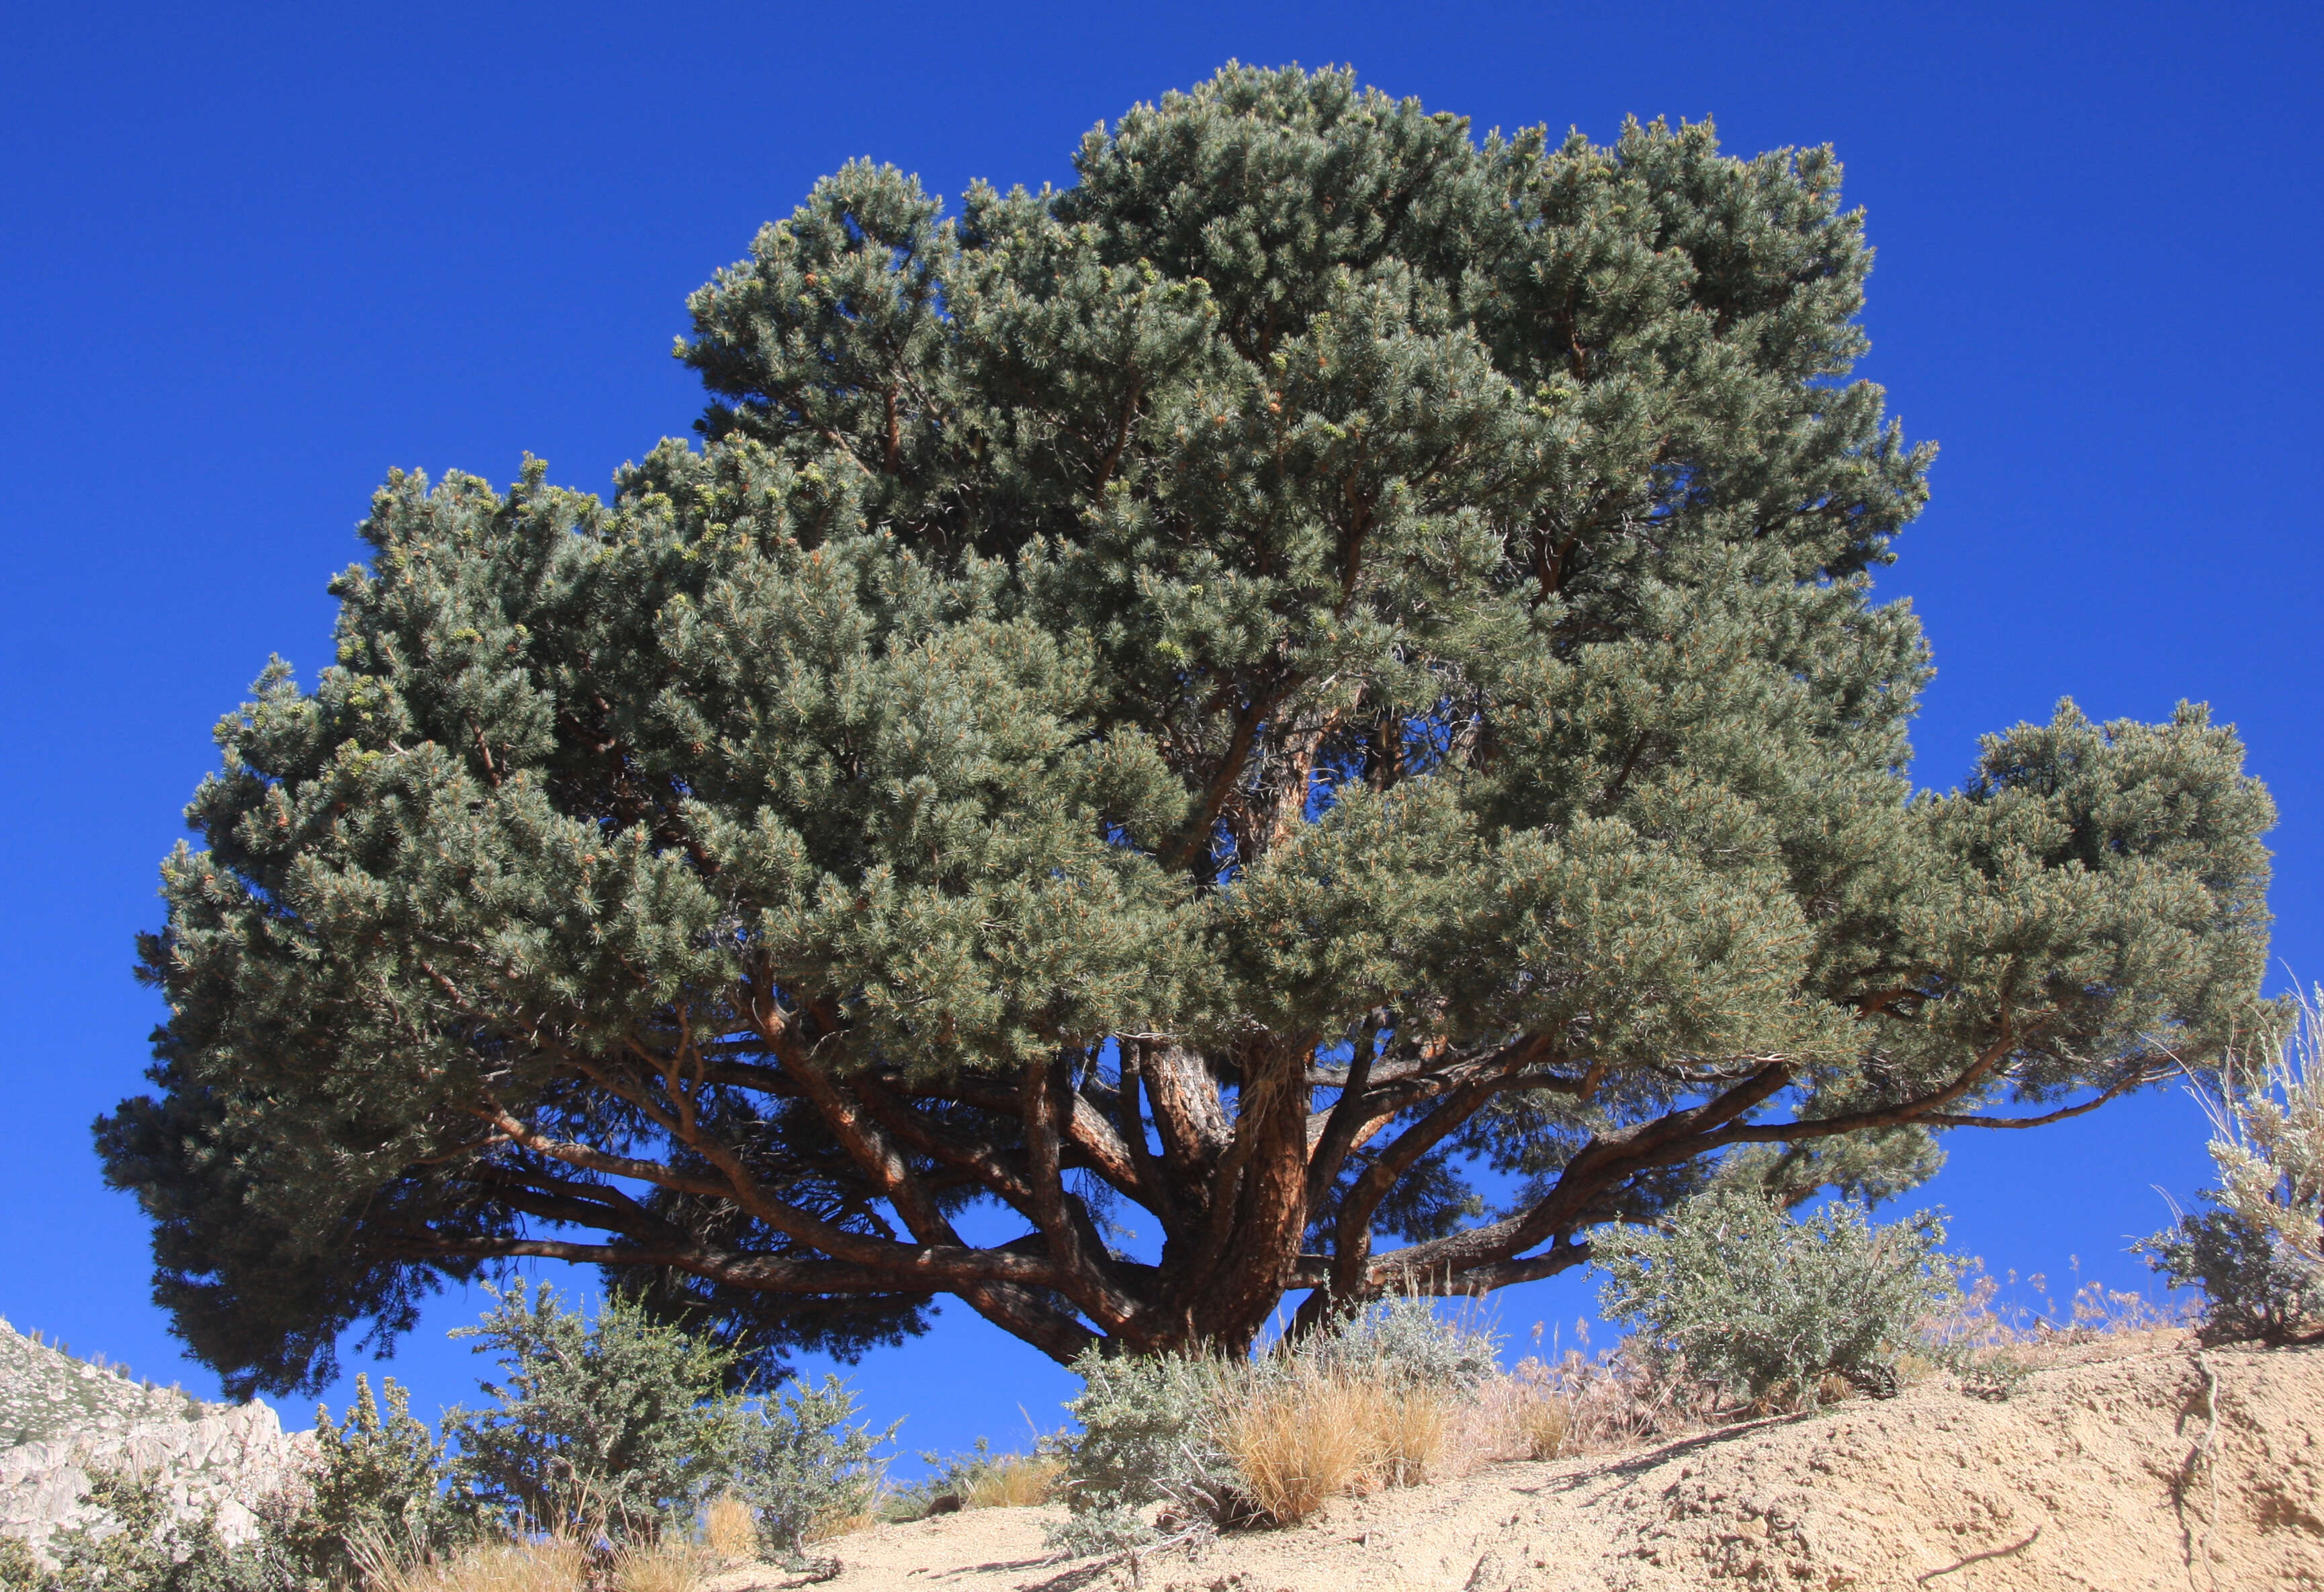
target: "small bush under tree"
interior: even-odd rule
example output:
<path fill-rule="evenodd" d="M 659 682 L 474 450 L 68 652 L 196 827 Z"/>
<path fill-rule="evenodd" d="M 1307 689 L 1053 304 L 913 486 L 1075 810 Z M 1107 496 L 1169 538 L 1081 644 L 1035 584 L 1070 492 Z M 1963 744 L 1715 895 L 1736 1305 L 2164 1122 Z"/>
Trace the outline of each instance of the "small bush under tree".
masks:
<path fill-rule="evenodd" d="M 1236 1369 L 1222 1360 L 1171 1355 L 1110 1358 L 1093 1349 L 1074 1365 L 1085 1385 L 1066 1408 L 1081 1430 L 1061 1440 L 1069 1517 L 1047 1533 L 1051 1548 L 1074 1555 L 1120 1550 L 1156 1539 L 1150 1519 L 1157 1504 L 1185 1519 L 1214 1522 L 1231 1513 L 1240 1495 L 1239 1479 L 1217 1432 L 1217 1412 L 1222 1395 L 1238 1384 Z"/>
<path fill-rule="evenodd" d="M 1608 1275 L 1600 1298 L 1602 1316 L 1634 1328 L 1646 1354 L 1665 1365 L 1683 1361 L 1685 1371 L 1741 1398 L 1812 1410 L 1821 1402 L 1824 1378 L 1835 1375 L 1867 1392 L 1894 1391 L 1895 1358 L 1914 1342 L 1914 1324 L 1954 1287 L 1954 1262 L 1940 1252 L 1945 1231 L 1938 1216 L 1923 1211 L 1899 1224 L 1874 1225 L 1859 1206 L 1837 1200 L 1801 1219 L 1755 1189 L 1719 1187 L 1682 1203 L 1655 1226 L 1609 1227 L 1592 1239 L 1592 1257 Z"/>
<path fill-rule="evenodd" d="M 2207 1300 L 2205 1328 L 2215 1337 L 2282 1342 L 2324 1332 L 2324 1017 L 2321 991 L 2294 1002 L 2279 1041 L 2267 1044 L 2256 1076 L 2239 1078 L 2233 1051 L 2218 1071 L 2216 1092 L 2198 1090 L 2215 1129 L 2209 1148 L 2221 1183 L 2199 1194 L 2210 1209 L 2181 1215 L 2175 1224 L 2136 1245 L 2174 1286 L 2200 1285 Z"/>
<path fill-rule="evenodd" d="M 367 1376 L 357 1375 L 355 1401 L 342 1420 L 334 1422 L 326 1409 L 317 1411 L 315 1458 L 295 1505 L 276 1511 L 267 1524 L 286 1560 L 316 1583 L 344 1584 L 356 1578 L 358 1566 L 349 1544 L 360 1541 L 390 1544 L 402 1553 L 425 1555 L 447 1551 L 464 1532 L 445 1495 L 444 1446 L 409 1409 L 409 1392 L 390 1376 L 375 1397 Z"/>
<path fill-rule="evenodd" d="M 564 1306 L 552 1288 L 532 1291 L 521 1280 L 507 1291 L 492 1291 L 495 1305 L 478 1324 L 453 1331 L 501 1358 L 505 1379 L 482 1384 L 493 1404 L 480 1410 L 454 1408 L 443 1419 L 455 1500 L 485 1521 L 510 1532 L 586 1526 L 619 1539 L 689 1524 L 708 1489 L 735 1467 L 742 1423 L 725 1385 L 733 1356 L 716 1345 L 651 1318 L 639 1306 L 617 1296 L 607 1299 L 593 1319 Z"/>
<path fill-rule="evenodd" d="M 855 1420 L 859 1409 L 852 1392 L 835 1376 L 827 1376 L 818 1387 L 799 1384 L 775 1397 L 739 1402 L 729 1419 L 731 1472 L 722 1480 L 725 1491 L 746 1503 L 756 1513 L 761 1545 L 779 1561 L 795 1562 L 804 1556 L 806 1545 L 820 1530 L 871 1513 L 880 1496 L 884 1472 L 877 1450 L 894 1437 L 895 1424 L 877 1434 Z"/>

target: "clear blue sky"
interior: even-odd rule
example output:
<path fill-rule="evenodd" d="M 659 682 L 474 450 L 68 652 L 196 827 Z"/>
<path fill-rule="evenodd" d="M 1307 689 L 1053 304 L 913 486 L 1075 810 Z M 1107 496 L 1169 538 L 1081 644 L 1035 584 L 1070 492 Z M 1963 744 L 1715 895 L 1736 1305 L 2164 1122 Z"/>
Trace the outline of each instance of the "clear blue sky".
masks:
<path fill-rule="evenodd" d="M 212 754 L 208 729 L 276 650 L 309 674 L 328 658 L 326 578 L 359 551 L 351 529 L 390 465 L 512 477 L 527 449 L 587 489 L 696 413 L 697 390 L 668 356 L 687 293 L 847 157 L 871 153 L 956 195 L 971 179 L 1061 182 L 1083 130 L 1224 62 L 1351 62 L 1373 83 L 1491 126 L 1545 123 L 1610 138 L 1625 113 L 1716 118 L 1730 152 L 1831 141 L 1880 251 L 1868 314 L 1876 376 L 1913 437 L 1941 441 L 1932 502 L 1884 584 L 1921 606 L 1941 668 L 1914 736 L 1924 783 L 1957 782 L 1981 732 L 2040 716 L 2069 692 L 2097 715 L 2155 718 L 2189 696 L 2239 724 L 2277 800 L 2277 956 L 2324 978 L 2324 766 L 2317 725 L 2319 243 L 2320 14 L 2314 5 L 947 5 L 46 7 L 15 0 L 0 51 L 0 1314 L 209 1392 L 148 1301 L 143 1223 L 98 1181 L 87 1125 L 137 1083 L 156 1003 L 129 979 L 132 933 L 158 921 L 154 870 Z M 2002 1268 L 2142 1276 L 2121 1247 L 2201 1180 L 2200 1123 L 2183 1101 L 2159 1096 L 2048 1131 L 1963 1143 L 1926 1198 L 1951 1208 L 1957 1241 Z M 1054 1423 L 1065 1374 L 954 1308 L 930 1337 L 858 1370 L 868 1404 L 921 1448 Z M 470 1391 L 468 1356 L 439 1337 L 478 1302 L 450 1296 L 397 1360 L 425 1411 Z M 1590 1286 L 1568 1278 L 1506 1299 L 1505 1327 L 1584 1309 Z"/>

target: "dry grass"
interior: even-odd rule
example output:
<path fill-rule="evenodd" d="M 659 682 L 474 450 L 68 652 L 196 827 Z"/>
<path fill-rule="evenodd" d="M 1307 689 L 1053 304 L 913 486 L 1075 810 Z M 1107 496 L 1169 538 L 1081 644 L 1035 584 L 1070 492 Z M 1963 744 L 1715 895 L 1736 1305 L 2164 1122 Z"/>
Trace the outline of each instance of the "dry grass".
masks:
<path fill-rule="evenodd" d="M 597 1560 L 579 1537 L 562 1532 L 535 1541 L 476 1543 L 447 1558 L 433 1558 L 375 1534 L 362 1535 L 349 1544 L 365 1592 L 698 1592 L 716 1566 L 711 1549 L 671 1539 L 631 1544 L 617 1550 L 608 1563 Z"/>
<path fill-rule="evenodd" d="M 1652 1367 L 1627 1352 L 1602 1353 L 1593 1357 L 1570 1349 L 1553 1364 L 1533 1356 L 1520 1362 L 1510 1377 L 1525 1395 L 1517 1403 L 1520 1412 L 1534 1403 L 1554 1409 L 1562 1419 L 1557 1452 L 1563 1456 L 1618 1451 L 1649 1440 L 1702 1430 L 1717 1416 L 1714 1392 L 1686 1374 L 1683 1365 Z M 1555 1417 L 1545 1414 L 1532 1417 L 1545 1430 Z"/>
<path fill-rule="evenodd" d="M 1303 1374 L 1256 1390 L 1227 1414 L 1223 1442 L 1256 1504 L 1286 1525 L 1305 1519 L 1331 1497 L 1359 1489 L 1368 1477 L 1371 1461 L 1364 1408 L 1368 1392 L 1340 1378 Z"/>
<path fill-rule="evenodd" d="M 2192 1325 L 2194 1307 L 2190 1303 L 2159 1306 L 2140 1293 L 2108 1289 L 2097 1280 L 2079 1283 L 2062 1310 L 2052 1296 L 2046 1277 L 2037 1273 L 2021 1280 L 2014 1271 L 1998 1280 L 1986 1271 L 1982 1261 L 1971 1259 L 1953 1299 L 1918 1325 L 1923 1351 L 1906 1355 L 1899 1366 L 1909 1382 L 1943 1369 L 1967 1384 L 2005 1393 L 2034 1371 L 2076 1356 L 2061 1353 L 2090 1346 L 2135 1347 L 2135 1340 Z"/>
<path fill-rule="evenodd" d="M 978 1468 L 961 1495 L 964 1507 L 971 1509 L 1035 1506 L 1047 1502 L 1065 1470 L 1064 1461 L 1046 1455 L 1006 1454 Z"/>
<path fill-rule="evenodd" d="M 754 1513 L 743 1500 L 730 1494 L 715 1498 L 705 1509 L 702 1532 L 703 1548 L 718 1561 L 731 1565 L 755 1561 L 759 1550 L 757 1521 Z"/>
<path fill-rule="evenodd" d="M 1536 1393 L 1518 1400 L 1511 1412 L 1511 1426 L 1526 1458 L 1549 1461 L 1563 1454 L 1572 1423 L 1572 1412 L 1563 1399 Z"/>
<path fill-rule="evenodd" d="M 589 1556 L 585 1547 L 572 1537 L 558 1536 L 533 1542 L 500 1542 L 475 1545 L 447 1560 L 435 1560 L 404 1551 L 383 1538 L 369 1535 L 349 1544 L 367 1592 L 582 1592 L 588 1579 Z M 624 1584 L 623 1592 L 687 1592 L 687 1588 L 664 1586 L 631 1587 Z"/>
<path fill-rule="evenodd" d="M 874 1508 L 867 1508 L 834 1513 L 820 1518 L 803 1533 L 801 1539 L 803 1543 L 813 1544 L 871 1528 L 881 1523 Z"/>
<path fill-rule="evenodd" d="M 712 1568 L 746 1564 L 758 1560 L 761 1550 L 756 1514 L 745 1501 L 729 1493 L 712 1500 L 703 1512 L 699 1548 L 694 1550 L 704 1564 L 705 1574 Z M 881 1523 L 873 1507 L 832 1514 L 816 1522 L 803 1533 L 802 1542 L 810 1544 L 864 1530 Z M 687 1592 L 687 1587 L 641 1587 L 622 1592 Z"/>
<path fill-rule="evenodd" d="M 714 1567 L 706 1550 L 689 1543 L 668 1539 L 625 1547 L 618 1551 L 612 1565 L 612 1581 L 618 1592 L 696 1592 Z"/>
<path fill-rule="evenodd" d="M 1444 1392 L 1425 1386 L 1389 1387 L 1360 1384 L 1364 1438 L 1371 1455 L 1371 1484 L 1399 1486 L 1418 1485 L 1441 1468 L 1455 1421 L 1454 1400 Z"/>
<path fill-rule="evenodd" d="M 1286 1375 L 1261 1383 L 1228 1412 L 1222 1438 L 1255 1504 L 1282 1524 L 1297 1523 L 1333 1497 L 1392 1486 L 1415 1486 L 1440 1469 L 1459 1414 L 1452 1398 L 1440 1391 L 1302 1367 Z"/>

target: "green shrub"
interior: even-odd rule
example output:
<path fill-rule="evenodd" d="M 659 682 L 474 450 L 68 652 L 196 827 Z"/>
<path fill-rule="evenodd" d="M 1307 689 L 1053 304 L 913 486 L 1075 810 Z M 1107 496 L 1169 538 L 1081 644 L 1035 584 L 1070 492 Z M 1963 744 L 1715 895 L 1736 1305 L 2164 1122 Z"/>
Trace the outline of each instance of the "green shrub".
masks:
<path fill-rule="evenodd" d="M 265 1539 L 236 1546 L 227 1544 L 217 1531 L 215 1505 L 183 1515 L 174 1515 L 165 1489 L 158 1478 L 100 1470 L 91 1474 L 88 1500 L 98 1517 L 52 1535 L 47 1547 L 58 1568 L 34 1583 L 55 1592 L 270 1592 L 297 1583 L 296 1570 L 277 1560 Z"/>
<path fill-rule="evenodd" d="M 2216 1092 L 2196 1088 L 2215 1129 L 2209 1147 L 2222 1186 L 2200 1191 L 2210 1210 L 2181 1216 L 2176 1224 L 2134 1246 L 2175 1285 L 2199 1284 L 2206 1295 L 2205 1329 L 2214 1338 L 2283 1342 L 2324 1330 L 2324 1017 L 2323 990 L 2286 1004 L 2287 1027 L 2264 1048 L 2268 1059 L 2255 1077 L 2239 1081 L 2233 1055 L 2218 1070 Z"/>
<path fill-rule="evenodd" d="M 1455 1392 L 1471 1391 L 1499 1372 L 1499 1342 L 1493 1335 L 1446 1320 L 1428 1298 L 1398 1295 L 1373 1301 L 1326 1331 L 1315 1333 L 1272 1357 L 1278 1365 L 1287 1358 L 1318 1371 L 1402 1386 L 1425 1386 Z"/>
<path fill-rule="evenodd" d="M 1868 1392 L 1894 1391 L 1895 1357 L 1913 1344 L 1914 1323 L 1954 1287 L 1955 1263 L 1938 1250 L 1944 1236 L 1941 1219 L 1925 1211 L 1899 1225 L 1876 1226 L 1852 1203 L 1835 1201 L 1799 1221 L 1763 1195 L 1744 1189 L 1715 1189 L 1681 1205 L 1659 1226 L 1604 1228 L 1591 1238 L 1592 1259 L 1608 1275 L 1600 1295 L 1600 1314 L 1635 1328 L 1647 1355 L 1662 1364 L 1683 1360 L 1685 1372 L 1744 1398 L 1808 1410 L 1821 1402 L 1823 1378 L 1834 1374 Z"/>
<path fill-rule="evenodd" d="M 2223 1191 L 2206 1189 L 2201 1196 L 2216 1208 L 2181 1215 L 2177 1224 L 2133 1245 L 2174 1286 L 2200 1285 L 2205 1296 L 2205 1334 L 2218 1340 L 2293 1341 L 2324 1322 L 2324 1278 L 2282 1243 L 2277 1235 L 2227 1202 Z"/>
<path fill-rule="evenodd" d="M 1072 1556 L 1120 1551 L 1155 1539 L 1150 1515 L 1162 1505 L 1185 1520 L 1216 1522 L 1235 1513 L 1239 1481 L 1215 1431 L 1218 1402 L 1250 1373 L 1224 1362 L 1174 1356 L 1107 1357 L 1093 1350 L 1083 1355 L 1072 1367 L 1085 1382 L 1082 1393 L 1065 1406 L 1081 1430 L 1056 1441 L 1056 1451 L 1065 1466 L 1063 1491 L 1070 1515 L 1048 1532 L 1049 1548 Z"/>
<path fill-rule="evenodd" d="M 443 1434 L 456 1450 L 448 1465 L 455 1503 L 499 1530 L 518 1532 L 583 1525 L 617 1539 L 650 1536 L 689 1523 L 710 1485 L 737 1469 L 745 1423 L 724 1385 L 733 1356 L 727 1350 L 650 1318 L 641 1307 L 618 1298 L 607 1300 L 594 1320 L 564 1307 L 549 1287 L 533 1296 L 521 1280 L 508 1292 L 493 1291 L 494 1306 L 477 1325 L 453 1332 L 499 1356 L 506 1380 L 483 1387 L 495 1403 L 484 1410 L 452 1409 L 443 1416 Z"/>
<path fill-rule="evenodd" d="M 392 1377 L 383 1380 L 384 1415 L 365 1375 L 357 1375 L 355 1402 L 342 1421 L 333 1422 L 327 1410 L 317 1411 L 315 1460 L 297 1507 L 271 1511 L 264 1522 L 283 1556 L 310 1579 L 324 1584 L 346 1584 L 357 1578 L 350 1544 L 364 1540 L 390 1543 L 401 1552 L 433 1552 L 448 1549 L 460 1534 L 459 1524 L 444 1494 L 443 1449 L 424 1422 L 410 1414 L 407 1391 Z"/>
<path fill-rule="evenodd" d="M 731 1461 L 724 1486 L 751 1506 L 757 1519 L 762 1546 L 781 1562 L 798 1562 L 813 1532 L 834 1523 L 872 1512 L 881 1495 L 884 1472 L 875 1450 L 893 1439 L 896 1425 L 876 1434 L 853 1421 L 858 1410 L 853 1395 L 836 1376 L 827 1376 L 819 1388 L 802 1384 L 778 1398 L 739 1402 L 729 1416 Z"/>

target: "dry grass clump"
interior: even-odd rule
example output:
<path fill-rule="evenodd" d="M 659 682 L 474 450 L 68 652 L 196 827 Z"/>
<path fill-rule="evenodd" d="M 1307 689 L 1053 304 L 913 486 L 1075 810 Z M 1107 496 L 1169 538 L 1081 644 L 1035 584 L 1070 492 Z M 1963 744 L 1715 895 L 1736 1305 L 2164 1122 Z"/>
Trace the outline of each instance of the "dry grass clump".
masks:
<path fill-rule="evenodd" d="M 1899 1366 L 1908 1381 L 1941 1369 L 1957 1375 L 1969 1391 L 1991 1396 L 2006 1394 L 2034 1371 L 2060 1359 L 2062 1350 L 2111 1344 L 2127 1347 L 2132 1340 L 2192 1325 L 2192 1305 L 2157 1305 L 2141 1293 L 2110 1289 L 2096 1280 L 2080 1282 L 2062 1308 L 2053 1299 L 2045 1275 L 1993 1277 L 1978 1258 L 1964 1263 L 1956 1294 L 1918 1324 L 1920 1349 L 1904 1356 Z"/>
<path fill-rule="evenodd" d="M 559 1532 L 532 1540 L 477 1542 L 447 1556 L 435 1556 L 397 1545 L 378 1533 L 360 1535 L 348 1545 L 365 1592 L 698 1592 L 722 1557 L 714 1549 L 668 1537 L 626 1543 L 604 1560 L 572 1532 Z M 740 1555 L 744 1560 L 755 1557 L 755 1532 L 752 1546 Z"/>
<path fill-rule="evenodd" d="M 382 1537 L 365 1536 L 350 1542 L 350 1550 L 367 1592 L 582 1592 L 589 1578 L 590 1556 L 584 1544 L 570 1536 L 558 1535 L 530 1542 L 502 1541 L 475 1544 L 445 1559 L 404 1552 Z M 687 1592 L 687 1588 L 661 1586 L 630 1587 L 625 1582 L 622 1592 Z"/>
<path fill-rule="evenodd" d="M 1489 1393 L 1505 1447 L 1518 1456 L 1537 1460 L 1625 1449 L 1646 1441 L 1703 1430 L 1718 1417 L 1716 1391 L 1688 1374 L 1683 1361 L 1654 1365 L 1627 1348 L 1591 1356 L 1569 1348 L 1552 1360 L 1536 1356 L 1525 1357 Z"/>
<path fill-rule="evenodd" d="M 1258 1390 L 1228 1410 L 1222 1436 L 1224 1447 L 1253 1502 L 1280 1523 L 1297 1523 L 1333 1496 L 1360 1489 L 1373 1465 L 1367 1405 L 1372 1391 L 1338 1376 L 1296 1374 Z"/>
<path fill-rule="evenodd" d="M 1519 1399 L 1511 1412 L 1510 1423 L 1526 1458 L 1536 1460 L 1551 1460 L 1563 1456 L 1573 1424 L 1570 1407 L 1559 1397 L 1535 1395 Z"/>
<path fill-rule="evenodd" d="M 759 1552 L 758 1528 L 755 1513 L 745 1501 L 729 1493 L 713 1499 L 705 1509 L 702 1528 L 703 1547 L 715 1560 L 727 1565 L 753 1562 Z"/>
<path fill-rule="evenodd" d="M 1278 1523 L 1291 1525 L 1305 1518 L 1332 1497 L 1420 1483 L 1440 1470 L 1459 1416 L 1454 1397 L 1443 1388 L 1299 1365 L 1286 1374 L 1262 1380 L 1225 1412 L 1220 1437 L 1252 1504 Z"/>
<path fill-rule="evenodd" d="M 835 1511 L 817 1517 L 801 1535 L 799 1540 L 802 1544 L 814 1544 L 869 1529 L 880 1523 L 880 1517 L 872 1506 L 841 1512 Z"/>
<path fill-rule="evenodd" d="M 1364 1406 L 1364 1433 L 1372 1453 L 1372 1484 L 1394 1486 L 1416 1486 L 1441 1470 L 1455 1423 L 1455 1400 L 1451 1391 L 1425 1384 L 1402 1385 L 1375 1384 L 1370 1384 Z"/>
<path fill-rule="evenodd" d="M 707 1549 L 668 1538 L 624 1546 L 615 1553 L 612 1566 L 612 1583 L 618 1592 L 697 1592 L 714 1566 Z"/>
<path fill-rule="evenodd" d="M 1218 1439 L 1252 1505 L 1280 1523 L 1297 1523 L 1333 1497 L 1420 1484 L 1477 1463 L 1510 1458 L 1544 1459 L 1631 1447 L 1644 1440 L 1702 1429 L 1712 1417 L 1711 1391 L 1677 1374 L 1652 1372 L 1619 1354 L 1590 1358 L 1571 1350 L 1554 1364 L 1528 1357 L 1512 1372 L 1462 1388 L 1302 1365 L 1258 1381 L 1222 1413 Z"/>
<path fill-rule="evenodd" d="M 1050 1455 L 1010 1454 L 995 1458 L 976 1468 L 959 1495 L 963 1507 L 970 1509 L 1033 1506 L 1047 1503 L 1065 1469 L 1064 1461 Z"/>
<path fill-rule="evenodd" d="M 1067 1469 L 1065 1458 L 1036 1431 L 1033 1451 L 994 1454 L 987 1439 L 979 1438 L 973 1450 L 942 1459 L 935 1453 L 923 1453 L 923 1459 L 938 1467 L 914 1485 L 888 1491 L 870 1506 L 875 1520 L 894 1523 L 914 1521 L 948 1511 L 1036 1506 L 1053 1501 Z"/>

